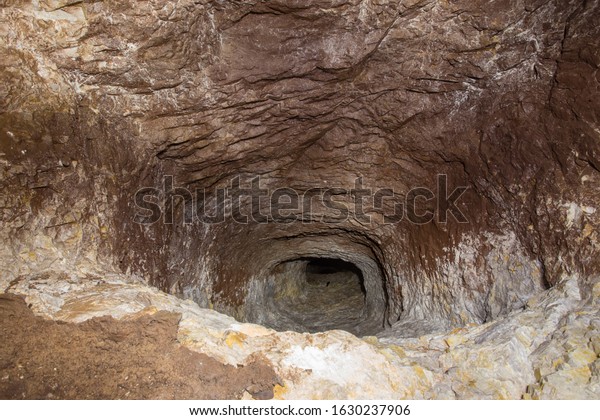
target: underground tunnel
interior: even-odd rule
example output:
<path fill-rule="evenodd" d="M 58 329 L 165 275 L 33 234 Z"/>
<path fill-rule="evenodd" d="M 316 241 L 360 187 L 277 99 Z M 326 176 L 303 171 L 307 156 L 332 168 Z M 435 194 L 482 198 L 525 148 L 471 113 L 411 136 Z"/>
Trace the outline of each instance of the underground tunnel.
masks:
<path fill-rule="evenodd" d="M 43 315 L 50 330 L 62 335 L 60 328 L 107 331 L 98 319 L 108 315 L 132 331 L 163 326 L 165 343 L 181 345 L 173 351 L 196 367 L 186 350 L 214 359 L 219 372 L 234 377 L 229 368 L 251 366 L 266 389 L 253 389 L 247 370 L 239 370 L 241 389 L 228 382 L 227 397 L 328 398 L 599 398 L 599 385 L 600 175 L 600 7 L 597 1 L 556 0 L 356 1 L 96 1 L 24 0 L 0 5 L 0 185 L 0 291 L 7 295 L 0 305 L 31 322 Z M 22 340 L 3 340 L 9 380 L 0 383 L 0 396 L 19 388 L 29 397 L 45 397 L 11 383 Z M 144 398 L 153 385 L 128 395 Z M 130 389 L 119 377 L 119 390 Z M 50 370 L 44 380 L 58 380 Z"/>
<path fill-rule="evenodd" d="M 253 303 L 254 311 L 246 320 L 258 322 L 278 330 L 290 329 L 301 332 L 320 332 L 336 329 L 344 330 L 360 335 L 374 335 L 384 328 L 385 302 L 383 298 L 383 280 L 373 266 L 364 266 L 365 273 L 354 264 L 340 259 L 314 257 L 282 261 L 275 266 L 263 284 L 254 286 L 264 288 L 256 295 L 263 296 L 262 300 Z"/>
<path fill-rule="evenodd" d="M 280 264 L 276 269 L 282 280 L 275 278 L 273 294 L 274 305 L 281 313 L 310 332 L 316 332 L 334 329 L 353 329 L 359 324 L 361 316 L 364 311 L 366 295 L 361 271 L 352 264 L 340 260 L 315 258 L 317 259 L 289 261 Z"/>
<path fill-rule="evenodd" d="M 268 326 L 278 331 L 321 332 L 337 329 L 360 335 L 375 335 L 389 325 L 386 284 L 382 261 L 378 257 L 379 249 L 376 245 L 360 239 L 347 237 L 332 229 L 289 237 L 279 237 L 271 231 L 272 225 L 258 225 L 254 230 L 261 238 L 261 244 L 251 253 L 240 252 L 244 249 L 237 247 L 223 253 L 229 257 L 213 268 L 222 272 L 227 281 L 215 283 L 211 294 L 231 293 L 226 287 L 233 287 L 244 292 L 238 301 L 229 301 L 218 309 L 244 321 Z M 192 296 L 198 290 L 194 287 L 183 292 Z M 238 263 L 234 265 L 228 264 L 232 255 Z M 262 230 L 270 231 L 271 237 L 263 235 Z"/>

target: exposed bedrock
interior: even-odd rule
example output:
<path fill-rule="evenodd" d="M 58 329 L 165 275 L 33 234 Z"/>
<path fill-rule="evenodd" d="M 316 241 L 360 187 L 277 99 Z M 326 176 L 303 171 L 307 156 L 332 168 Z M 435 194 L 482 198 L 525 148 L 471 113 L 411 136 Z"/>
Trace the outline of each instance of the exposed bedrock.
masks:
<path fill-rule="evenodd" d="M 583 298 L 589 295 L 600 274 L 598 223 L 600 199 L 600 8 L 598 1 L 560 0 L 526 1 L 248 1 L 39 1 L 0 1 L 0 183 L 0 257 L 2 290 L 18 277 L 49 269 L 97 273 L 117 271 L 142 278 L 163 290 L 246 321 L 278 329 L 310 332 L 343 329 L 360 336 L 407 337 L 492 321 L 524 307 L 530 298 L 568 279 L 576 279 Z M 207 220 L 220 212 L 218 188 L 228 188 L 226 198 L 243 196 L 257 176 L 267 194 L 254 203 L 247 194 L 240 209 L 228 202 L 223 220 Z M 160 204 L 161 219 L 142 225 L 136 215 L 149 216 L 135 202 L 136 193 L 142 188 Z M 299 195 L 299 208 L 290 210 L 288 201 L 272 201 L 274 191 L 285 188 Z M 327 193 L 335 206 L 302 207 L 305 198 Z M 383 194 L 375 207 L 368 191 L 393 191 L 396 201 Z M 242 222 L 252 211 L 265 217 Z M 402 220 L 385 218 L 404 209 Z"/>

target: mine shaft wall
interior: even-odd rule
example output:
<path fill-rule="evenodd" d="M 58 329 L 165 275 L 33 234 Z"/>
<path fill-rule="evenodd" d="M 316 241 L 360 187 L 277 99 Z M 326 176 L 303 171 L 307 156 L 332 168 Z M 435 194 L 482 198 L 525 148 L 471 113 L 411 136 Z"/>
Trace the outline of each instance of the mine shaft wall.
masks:
<path fill-rule="evenodd" d="M 385 321 L 430 319 L 448 326 L 491 320 L 523 305 L 528 297 L 568 277 L 579 277 L 583 291 L 600 272 L 597 235 L 600 171 L 599 137 L 599 8 L 597 2 L 557 1 L 543 2 L 420 2 L 362 6 L 352 3 L 316 2 L 307 8 L 275 2 L 235 5 L 152 2 L 87 2 L 57 9 L 27 1 L 0 7 L 3 35 L 8 41 L 2 47 L 0 133 L 2 160 L 2 244 L 3 286 L 16 277 L 45 270 L 73 267 L 89 272 L 109 270 L 134 273 L 166 291 L 184 296 L 244 319 L 253 285 L 264 277 L 267 268 L 290 255 L 344 255 L 352 263 L 368 257 L 380 270 L 386 302 Z M 144 187 L 164 191 L 165 176 L 191 191 L 228 185 L 238 174 L 250 179 L 258 174 L 268 190 L 286 187 L 301 192 L 325 186 L 353 190 L 359 177 L 366 188 L 386 188 L 405 198 L 415 186 L 438 192 L 439 174 L 447 176 L 449 193 L 456 187 L 467 187 L 457 204 L 469 223 L 460 223 L 450 215 L 448 221 L 381 223 L 381 213 L 373 212 L 370 224 L 357 223 L 352 210 L 344 223 L 323 223 L 322 214 L 304 214 L 312 223 L 275 224 L 203 223 L 135 223 L 135 193 Z M 321 244 L 312 248 L 299 245 L 308 237 Z M 181 202 L 176 200 L 175 213 L 184 214 Z"/>

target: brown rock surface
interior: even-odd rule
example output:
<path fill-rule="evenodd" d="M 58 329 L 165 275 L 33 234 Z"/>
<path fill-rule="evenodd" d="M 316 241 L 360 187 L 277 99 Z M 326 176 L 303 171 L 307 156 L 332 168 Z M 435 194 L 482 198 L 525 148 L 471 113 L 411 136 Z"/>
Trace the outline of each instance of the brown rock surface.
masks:
<path fill-rule="evenodd" d="M 21 297 L 4 293 L 0 297 L 0 332 L 3 338 L 0 343 L 0 399 L 228 399 L 239 398 L 246 392 L 261 399 L 273 397 L 273 388 L 278 380 L 271 366 L 264 362 L 257 360 L 239 368 L 223 364 L 205 355 L 191 351 L 177 343 L 177 326 L 181 315 L 161 311 L 153 315 L 142 315 L 130 320 L 118 321 L 108 316 L 96 318 L 78 324 L 50 321 L 34 316 Z"/>
<path fill-rule="evenodd" d="M 97 1 L 0 1 L 0 54 L 0 164 L 1 202 L 0 257 L 3 287 L 20 276 L 48 269 L 97 273 L 110 269 L 135 274 L 160 288 L 249 321 L 264 321 L 270 314 L 259 311 L 281 264 L 312 258 L 340 259 L 354 264 L 363 275 L 367 298 L 363 322 L 407 336 L 496 319 L 524 306 L 527 299 L 568 278 L 576 278 L 585 298 L 599 278 L 598 209 L 600 202 L 599 1 L 558 0 L 432 1 L 318 0 L 306 2 L 260 1 Z M 415 187 L 426 187 L 441 194 L 436 185 L 438 173 L 447 175 L 449 192 L 458 186 L 469 187 L 458 203 L 469 223 L 448 222 L 384 224 L 381 209 L 372 211 L 370 224 L 356 219 L 356 208 L 349 206 L 349 220 L 328 224 L 332 209 L 316 209 L 303 215 L 305 223 L 256 223 L 184 224 L 179 216 L 173 224 L 157 223 L 145 226 L 135 223 L 134 193 L 141 187 L 162 188 L 165 175 L 173 175 L 175 184 L 193 190 L 228 185 L 235 176 L 261 176 L 264 188 L 343 188 L 350 191 L 360 176 L 365 188 L 389 188 L 403 198 Z M 207 208 L 216 211 L 215 198 L 207 194 Z"/>

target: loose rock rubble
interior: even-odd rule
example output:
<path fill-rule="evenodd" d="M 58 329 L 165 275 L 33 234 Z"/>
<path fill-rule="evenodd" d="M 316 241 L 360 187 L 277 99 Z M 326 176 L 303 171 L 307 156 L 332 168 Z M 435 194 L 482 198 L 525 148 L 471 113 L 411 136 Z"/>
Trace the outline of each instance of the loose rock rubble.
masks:
<path fill-rule="evenodd" d="M 9 287 L 8 292 L 24 295 L 33 312 L 50 319 L 76 323 L 108 315 L 120 319 L 166 311 L 181 314 L 176 340 L 189 349 L 230 365 L 243 366 L 260 357 L 272 366 L 281 382 L 274 386 L 274 397 L 284 399 L 322 398 L 335 399 L 420 399 L 424 398 L 447 399 L 489 398 L 496 399 L 596 399 L 600 394 L 599 358 L 600 354 L 600 283 L 594 287 L 592 296 L 583 301 L 575 279 L 566 280 L 554 288 L 532 298 L 524 309 L 513 312 L 506 317 L 483 325 L 472 325 L 445 333 L 402 339 L 387 336 L 358 338 L 343 331 L 308 334 L 275 331 L 258 325 L 240 323 L 225 315 L 199 307 L 192 301 L 182 300 L 126 278 L 79 278 L 53 273 L 21 280 Z"/>

